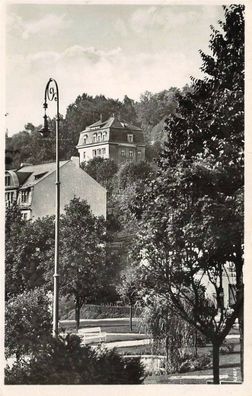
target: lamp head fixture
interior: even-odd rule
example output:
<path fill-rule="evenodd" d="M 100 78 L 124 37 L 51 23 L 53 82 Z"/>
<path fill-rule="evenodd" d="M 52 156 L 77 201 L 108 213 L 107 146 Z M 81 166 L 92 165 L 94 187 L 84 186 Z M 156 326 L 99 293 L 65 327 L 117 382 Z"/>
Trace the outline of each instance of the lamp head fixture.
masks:
<path fill-rule="evenodd" d="M 44 118 L 44 125 L 39 131 L 40 134 L 44 137 L 45 137 L 45 138 L 49 136 L 51 132 L 48 125 L 48 116 L 45 114 L 43 118 Z"/>
<path fill-rule="evenodd" d="M 44 110 L 45 108 L 45 113 L 43 117 L 44 119 L 44 125 L 39 131 L 40 134 L 44 137 L 45 137 L 45 138 L 49 136 L 51 132 L 48 125 L 48 117 L 46 113 L 46 108 L 47 110 L 48 105 L 46 101 L 46 99 L 43 105 Z"/>

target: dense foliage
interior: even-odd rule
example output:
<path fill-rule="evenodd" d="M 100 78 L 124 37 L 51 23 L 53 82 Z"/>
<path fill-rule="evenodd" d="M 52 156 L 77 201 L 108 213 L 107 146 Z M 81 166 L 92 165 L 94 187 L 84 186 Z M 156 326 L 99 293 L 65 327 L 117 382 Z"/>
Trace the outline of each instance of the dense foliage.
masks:
<path fill-rule="evenodd" d="M 61 218 L 60 230 L 61 230 L 60 254 L 61 276 L 60 282 L 61 286 L 61 294 L 68 296 L 73 296 L 75 300 L 76 314 L 76 324 L 78 329 L 80 316 L 80 309 L 85 303 L 98 301 L 107 296 L 112 288 L 113 280 L 110 275 L 114 272 L 116 276 L 115 264 L 108 253 L 107 246 L 106 221 L 101 217 L 95 217 L 92 213 L 88 204 L 75 197 L 65 208 L 65 212 Z"/>
<path fill-rule="evenodd" d="M 5 294 L 7 300 L 12 297 L 25 291 L 33 290 L 36 287 L 46 286 L 45 275 L 48 268 L 53 267 L 54 229 L 54 222 L 53 217 L 45 217 L 32 222 L 23 220 L 19 208 L 15 206 L 6 209 L 6 219 L 5 226 L 6 228 L 5 237 Z"/>
<path fill-rule="evenodd" d="M 5 306 L 5 335 L 6 357 L 10 357 L 14 354 L 18 360 L 23 356 L 38 350 L 51 336 L 52 326 L 52 316 L 48 306 L 52 303 L 47 296 L 45 290 L 37 288 L 31 291 L 26 291 L 8 300 Z"/>
<path fill-rule="evenodd" d="M 106 232 L 106 221 L 102 218 L 97 218 L 91 213 L 89 205 L 84 201 L 74 198 L 65 209 L 65 213 L 61 215 L 60 226 L 60 290 L 63 295 L 75 297 L 77 326 L 79 322 L 79 310 L 84 303 L 102 301 L 113 301 L 117 299 L 117 295 L 115 291 L 115 284 L 119 277 L 120 268 L 116 262 L 116 257 L 110 245 L 110 234 Z M 48 291 L 53 289 L 54 235 L 54 217 L 46 217 L 32 221 L 24 221 L 18 208 L 14 206 L 6 210 L 6 243 L 5 268 L 6 272 L 5 283 L 6 300 L 37 287 L 44 287 Z M 115 273 L 112 280 L 110 274 Z"/>
<path fill-rule="evenodd" d="M 124 361 L 114 350 L 98 349 L 94 350 L 87 346 L 81 346 L 79 336 L 68 335 L 57 340 L 52 338 L 49 342 L 40 348 L 39 352 L 32 355 L 29 359 L 17 361 L 13 366 L 5 368 L 5 383 L 21 385 L 38 384 L 52 385 L 69 384 L 140 384 L 144 378 L 144 370 L 138 358 Z"/>
<path fill-rule="evenodd" d="M 97 181 L 99 183 L 104 187 L 107 189 L 108 195 L 112 193 L 114 185 L 113 182 L 113 178 L 115 174 L 116 174 L 118 170 L 118 166 L 117 165 L 113 160 L 101 158 L 102 157 L 95 157 L 87 162 L 85 162 L 81 163 L 81 168 Z"/>
<path fill-rule="evenodd" d="M 197 356 L 196 336 L 196 332 L 194 328 L 174 312 L 171 306 L 167 304 L 167 300 L 154 295 L 148 297 L 141 315 L 141 324 L 151 336 L 153 340 L 153 352 L 157 351 L 166 355 L 166 370 L 170 373 L 179 371 L 181 364 L 185 359 L 190 351 L 191 356 Z"/>

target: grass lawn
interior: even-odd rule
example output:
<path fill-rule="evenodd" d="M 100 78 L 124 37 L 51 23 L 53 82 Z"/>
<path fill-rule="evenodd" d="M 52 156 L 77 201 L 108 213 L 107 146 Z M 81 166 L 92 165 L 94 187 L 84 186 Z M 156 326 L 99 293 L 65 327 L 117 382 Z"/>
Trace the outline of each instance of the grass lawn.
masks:
<path fill-rule="evenodd" d="M 167 375 L 152 375 L 145 378 L 144 384 L 205 384 L 209 380 L 211 381 L 213 373 L 211 368 L 198 371 L 194 371 L 185 373 L 178 373 Z M 220 354 L 220 372 L 221 380 L 226 381 L 239 382 L 241 381 L 240 364 L 240 357 L 239 353 L 232 353 L 224 355 Z"/>

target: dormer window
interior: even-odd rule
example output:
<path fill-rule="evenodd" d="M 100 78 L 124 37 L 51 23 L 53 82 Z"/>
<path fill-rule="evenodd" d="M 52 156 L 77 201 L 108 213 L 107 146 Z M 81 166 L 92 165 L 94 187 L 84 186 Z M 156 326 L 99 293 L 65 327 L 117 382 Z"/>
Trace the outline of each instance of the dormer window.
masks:
<path fill-rule="evenodd" d="M 102 135 L 100 134 L 98 134 L 98 142 L 100 142 L 102 138 Z"/>
<path fill-rule="evenodd" d="M 105 141 L 107 137 L 107 133 L 105 131 L 103 134 L 103 141 Z"/>
<path fill-rule="evenodd" d="M 84 135 L 83 138 L 83 144 L 86 144 L 87 142 L 87 135 Z"/>
<path fill-rule="evenodd" d="M 93 134 L 93 142 L 96 143 L 97 141 L 97 134 L 95 134 L 97 133 Z"/>
<path fill-rule="evenodd" d="M 34 179 L 37 180 L 43 177 L 47 172 L 42 172 L 44 173 L 36 174 L 34 175 Z"/>
<path fill-rule="evenodd" d="M 128 134 L 127 136 L 127 140 L 129 143 L 133 143 L 133 134 Z"/>

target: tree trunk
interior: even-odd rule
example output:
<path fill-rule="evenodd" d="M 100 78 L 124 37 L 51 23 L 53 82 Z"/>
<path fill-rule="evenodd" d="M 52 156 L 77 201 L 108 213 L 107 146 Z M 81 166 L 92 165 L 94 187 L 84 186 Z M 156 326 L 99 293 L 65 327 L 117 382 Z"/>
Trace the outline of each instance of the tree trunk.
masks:
<path fill-rule="evenodd" d="M 195 353 L 195 357 L 198 357 L 198 334 L 196 329 L 195 332 L 194 343 Z"/>
<path fill-rule="evenodd" d="M 75 315 L 76 327 L 76 331 L 78 332 L 80 324 L 80 311 L 81 307 L 79 303 L 77 302 L 76 301 L 75 310 Z"/>
<path fill-rule="evenodd" d="M 218 342 L 213 342 L 213 378 L 213 382 L 214 384 L 218 384 L 220 383 L 219 366 L 219 350 L 220 346 Z"/>
<path fill-rule="evenodd" d="M 239 326 L 240 340 L 240 358 L 241 376 L 242 382 L 244 378 L 244 293 L 243 272 L 243 263 L 242 240 L 241 242 L 237 247 L 237 258 L 235 262 L 236 274 L 236 283 L 237 291 L 236 300 L 240 300 L 242 301 L 242 305 L 241 305 L 238 317 Z"/>
<path fill-rule="evenodd" d="M 239 321 L 239 325 L 240 343 L 240 360 L 241 374 L 241 378 L 243 382 L 244 376 L 244 322 L 243 318 L 244 312 L 244 306 L 242 305 L 240 314 L 238 319 Z"/>
<path fill-rule="evenodd" d="M 131 332 L 133 328 L 132 324 L 133 310 L 132 304 L 130 304 L 130 315 L 129 322 L 130 326 L 130 330 Z"/>
<path fill-rule="evenodd" d="M 169 353 L 169 336 L 166 336 L 165 341 L 166 358 L 166 368 L 168 374 L 171 365 Z"/>

